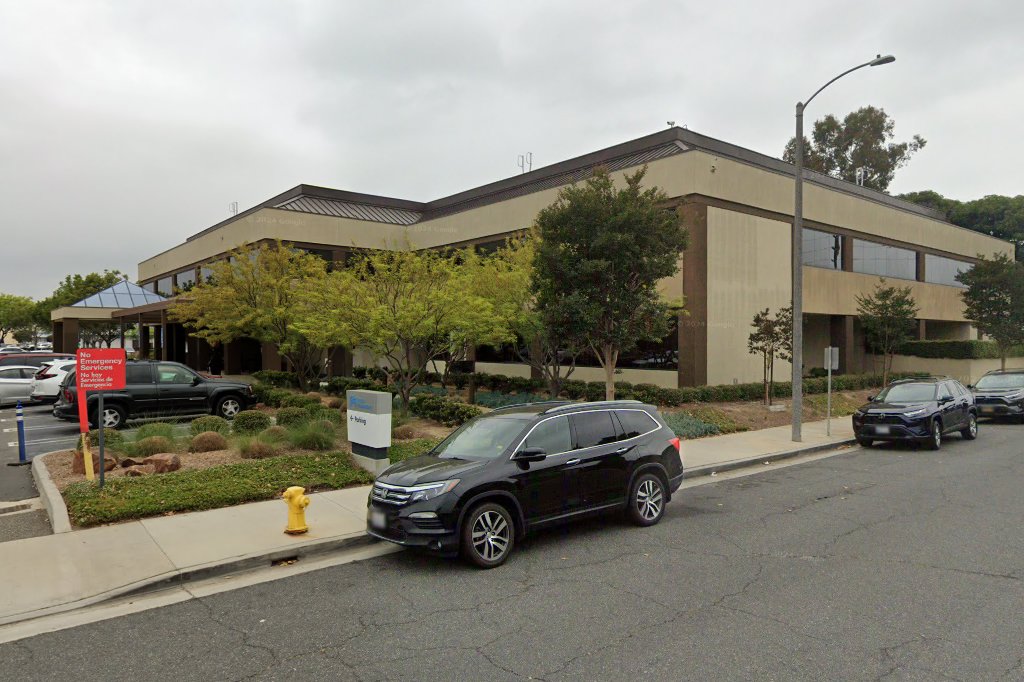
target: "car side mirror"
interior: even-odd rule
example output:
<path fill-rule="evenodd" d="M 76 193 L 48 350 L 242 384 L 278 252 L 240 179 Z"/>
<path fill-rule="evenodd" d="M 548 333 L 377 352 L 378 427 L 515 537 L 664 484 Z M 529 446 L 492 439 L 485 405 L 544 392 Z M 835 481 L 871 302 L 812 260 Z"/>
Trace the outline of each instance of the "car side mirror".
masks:
<path fill-rule="evenodd" d="M 967 389 L 972 390 L 975 388 L 973 384 L 968 384 L 966 387 Z"/>
<path fill-rule="evenodd" d="M 874 395 L 869 395 L 867 398 L 868 402 L 872 402 L 875 400 L 876 396 Z"/>
<path fill-rule="evenodd" d="M 939 397 L 938 403 L 941 404 L 945 404 L 950 402 L 954 399 L 950 396 L 944 396 L 940 398 Z"/>
<path fill-rule="evenodd" d="M 546 452 L 543 448 L 535 447 L 525 448 L 517 452 L 513 457 L 514 460 L 524 462 L 533 462 L 540 461 L 546 458 Z"/>
<path fill-rule="evenodd" d="M 191 383 L 192 386 L 196 386 L 203 382 L 200 376 L 194 376 Z"/>

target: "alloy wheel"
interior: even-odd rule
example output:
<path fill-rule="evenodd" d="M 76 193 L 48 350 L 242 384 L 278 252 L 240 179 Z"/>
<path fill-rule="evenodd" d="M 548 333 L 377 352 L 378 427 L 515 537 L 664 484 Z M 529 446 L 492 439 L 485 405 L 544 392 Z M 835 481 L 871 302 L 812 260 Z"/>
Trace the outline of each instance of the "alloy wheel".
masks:
<path fill-rule="evenodd" d="M 121 419 L 120 413 L 113 409 L 105 408 L 103 414 L 103 424 L 104 428 L 116 428 L 120 425 Z"/>
<path fill-rule="evenodd" d="M 649 521 L 657 518 L 661 511 L 663 500 L 663 496 L 661 487 L 654 479 L 647 479 L 642 482 L 638 488 L 635 502 L 639 513 L 642 518 Z"/>
<path fill-rule="evenodd" d="M 940 426 L 938 422 L 933 422 L 933 438 L 937 449 L 940 445 L 941 447 L 942 434 Z"/>
<path fill-rule="evenodd" d="M 240 412 L 241 408 L 239 403 L 237 400 L 228 398 L 221 403 L 221 413 L 224 418 L 233 418 Z"/>
<path fill-rule="evenodd" d="M 505 554 L 509 546 L 510 529 L 509 525 L 499 512 L 491 510 L 487 510 L 480 514 L 474 522 L 472 532 L 472 542 L 474 550 L 481 557 L 489 562 L 497 561 Z"/>
<path fill-rule="evenodd" d="M 971 437 L 972 438 L 976 437 L 978 431 L 978 427 L 976 418 L 972 414 L 969 418 L 969 426 L 968 426 Z"/>

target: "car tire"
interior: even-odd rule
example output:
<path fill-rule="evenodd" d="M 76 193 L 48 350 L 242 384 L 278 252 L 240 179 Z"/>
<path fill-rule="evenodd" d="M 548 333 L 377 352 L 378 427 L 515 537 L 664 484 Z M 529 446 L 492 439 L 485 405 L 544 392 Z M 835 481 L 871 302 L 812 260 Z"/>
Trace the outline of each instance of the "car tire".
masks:
<path fill-rule="evenodd" d="M 663 479 L 654 473 L 641 473 L 633 483 L 628 497 L 627 516 L 633 524 L 644 527 L 651 526 L 657 524 L 663 516 L 667 499 L 667 492 Z"/>
<path fill-rule="evenodd" d="M 221 398 L 217 402 L 214 414 L 228 420 L 232 420 L 243 408 L 242 400 L 238 396 L 230 395 Z"/>
<path fill-rule="evenodd" d="M 123 428 L 127 419 L 127 415 L 126 410 L 121 406 L 114 403 L 109 405 L 104 405 L 103 415 L 101 416 L 104 429 L 118 429 Z M 98 428 L 99 424 L 99 418 L 93 418 L 92 425 Z"/>
<path fill-rule="evenodd" d="M 513 551 L 515 540 L 515 528 L 512 516 L 505 506 L 491 502 L 485 502 L 471 510 L 465 517 L 461 531 L 461 547 L 463 558 L 480 568 L 489 569 L 502 565 Z"/>
<path fill-rule="evenodd" d="M 976 416 L 972 413 L 969 413 L 968 418 L 968 426 L 964 429 L 960 431 L 962 438 L 966 440 L 972 440 L 976 439 L 978 431 L 978 425 Z"/>
<path fill-rule="evenodd" d="M 865 448 L 871 448 L 874 442 L 870 439 L 860 437 L 856 437 L 856 441 L 860 447 Z"/>
<path fill-rule="evenodd" d="M 941 448 L 942 440 L 942 427 L 941 422 L 937 419 L 931 421 L 930 436 L 925 443 L 926 448 L 929 450 L 936 451 Z"/>

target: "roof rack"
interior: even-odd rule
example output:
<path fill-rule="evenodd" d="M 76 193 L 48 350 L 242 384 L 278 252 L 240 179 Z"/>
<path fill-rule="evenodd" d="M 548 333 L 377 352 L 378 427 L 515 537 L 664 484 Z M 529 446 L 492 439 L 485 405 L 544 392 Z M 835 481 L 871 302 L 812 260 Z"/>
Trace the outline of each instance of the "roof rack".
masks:
<path fill-rule="evenodd" d="M 635 404 L 644 404 L 638 400 L 612 400 L 610 401 L 598 401 L 578 403 L 574 402 L 565 403 L 548 409 L 543 412 L 545 414 L 567 409 L 579 407 L 587 407 L 595 405 L 612 405 Z"/>
<path fill-rule="evenodd" d="M 562 400 L 549 400 L 547 401 L 525 402 L 501 406 L 493 409 L 492 412 L 494 412 L 506 409 L 528 406 L 550 404 L 559 405 L 563 405 L 568 401 Z"/>

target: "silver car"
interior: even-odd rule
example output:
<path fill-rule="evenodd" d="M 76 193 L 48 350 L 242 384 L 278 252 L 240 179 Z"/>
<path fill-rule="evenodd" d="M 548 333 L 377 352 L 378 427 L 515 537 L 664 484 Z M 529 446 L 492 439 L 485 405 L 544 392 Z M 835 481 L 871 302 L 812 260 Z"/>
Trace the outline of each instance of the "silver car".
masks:
<path fill-rule="evenodd" d="M 40 369 L 33 366 L 22 366 L 16 365 L 0 367 L 0 405 L 13 405 L 20 401 L 23 405 L 29 403 L 34 376 Z"/>

